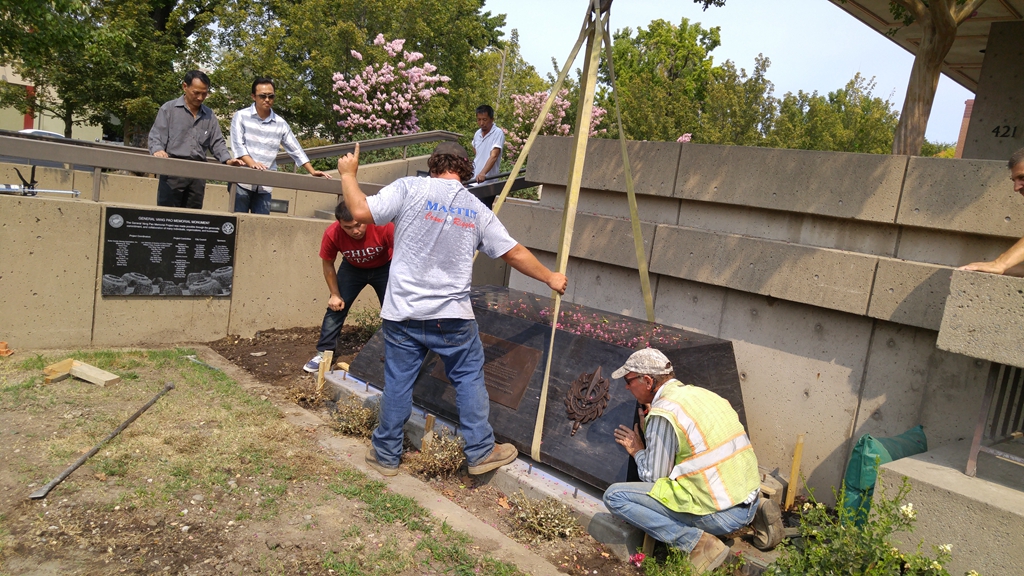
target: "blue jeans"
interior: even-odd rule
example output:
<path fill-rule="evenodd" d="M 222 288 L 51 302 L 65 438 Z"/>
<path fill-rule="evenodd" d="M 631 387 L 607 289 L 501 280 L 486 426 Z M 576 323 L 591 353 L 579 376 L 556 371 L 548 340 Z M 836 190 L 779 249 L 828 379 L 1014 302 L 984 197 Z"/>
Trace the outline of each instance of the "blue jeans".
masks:
<path fill-rule="evenodd" d="M 612 514 L 639 528 L 657 540 L 688 553 L 691 552 L 704 532 L 718 536 L 730 533 L 752 522 L 758 507 L 757 500 L 748 505 L 740 505 L 718 512 L 702 516 L 672 511 L 648 494 L 654 487 L 654 483 L 638 482 L 624 482 L 611 485 L 604 494 L 603 501 Z"/>
<path fill-rule="evenodd" d="M 272 195 L 260 186 L 252 186 L 252 190 L 247 190 L 236 184 L 236 194 L 235 199 L 234 212 L 261 214 L 267 215 L 270 214 L 270 203 Z"/>
<path fill-rule="evenodd" d="M 380 267 L 367 269 L 355 267 L 343 259 L 337 271 L 337 279 L 340 295 L 345 304 L 343 310 L 337 311 L 328 308 L 325 313 L 322 324 L 319 341 L 316 346 L 317 351 L 336 350 L 338 339 L 350 309 L 356 298 L 365 287 L 370 284 L 382 305 L 389 276 L 390 262 Z"/>
<path fill-rule="evenodd" d="M 470 466 L 478 465 L 490 455 L 494 447 L 493 429 L 489 423 L 489 398 L 484 382 L 484 354 L 475 320 L 455 319 L 435 319 L 431 320 L 382 321 L 385 343 L 385 384 L 380 407 L 380 422 L 371 439 L 379 463 L 388 467 L 398 467 L 402 450 L 405 424 L 411 416 L 413 386 L 428 350 L 437 353 L 443 362 L 446 374 L 456 391 L 456 405 L 459 415 L 459 432 L 465 440 L 464 453 Z"/>

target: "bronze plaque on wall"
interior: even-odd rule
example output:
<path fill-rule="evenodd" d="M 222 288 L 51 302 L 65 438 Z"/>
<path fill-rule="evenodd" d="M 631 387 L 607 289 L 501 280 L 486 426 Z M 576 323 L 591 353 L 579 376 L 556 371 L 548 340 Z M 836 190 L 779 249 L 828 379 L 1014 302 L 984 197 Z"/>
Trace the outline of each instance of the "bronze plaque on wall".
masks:
<path fill-rule="evenodd" d="M 483 346 L 485 358 L 484 373 L 485 382 L 490 400 L 512 409 L 517 410 L 533 374 L 542 356 L 542 351 L 517 344 L 480 332 L 480 338 Z M 433 377 L 448 383 L 443 362 L 437 357 L 431 374 Z M 448 388 L 446 395 L 451 393 L 452 389 Z"/>

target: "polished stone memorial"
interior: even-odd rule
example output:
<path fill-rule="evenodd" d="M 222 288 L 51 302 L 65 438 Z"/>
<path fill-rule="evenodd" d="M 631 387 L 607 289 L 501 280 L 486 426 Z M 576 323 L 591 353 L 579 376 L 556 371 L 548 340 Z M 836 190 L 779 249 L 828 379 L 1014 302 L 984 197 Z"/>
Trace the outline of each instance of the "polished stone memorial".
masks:
<path fill-rule="evenodd" d="M 557 327 L 540 455 L 542 462 L 600 489 L 627 479 L 630 457 L 614 440 L 613 431 L 620 423 L 630 426 L 637 421 L 637 404 L 620 379 L 612 380 L 611 375 L 633 351 L 649 346 L 660 349 L 671 360 L 678 380 L 710 389 L 728 400 L 746 425 L 741 391 L 732 342 L 562 301 Z M 474 288 L 471 297 L 485 352 L 485 379 L 491 400 L 490 419 L 497 441 L 513 443 L 525 457 L 530 455 L 551 328 L 552 299 L 509 288 L 487 286 Z M 458 423 L 454 391 L 444 374 L 443 363 L 431 352 L 422 365 L 414 391 L 414 404 Z M 364 347 L 351 365 L 350 373 L 377 386 L 384 387 L 384 339 L 379 331 Z"/>

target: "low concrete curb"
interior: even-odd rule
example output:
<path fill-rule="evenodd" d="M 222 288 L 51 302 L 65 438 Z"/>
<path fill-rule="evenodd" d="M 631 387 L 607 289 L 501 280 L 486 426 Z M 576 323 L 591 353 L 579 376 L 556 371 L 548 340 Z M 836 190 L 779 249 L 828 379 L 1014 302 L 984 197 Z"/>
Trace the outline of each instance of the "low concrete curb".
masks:
<path fill-rule="evenodd" d="M 519 491 L 533 499 L 553 498 L 568 506 L 575 514 L 585 529 L 599 542 L 605 545 L 609 551 L 624 561 L 642 547 L 644 535 L 642 531 L 612 516 L 602 502 L 600 493 L 587 486 L 577 486 L 565 475 L 546 466 L 533 463 L 521 457 L 514 462 L 482 477 L 484 481 L 493 485 L 506 494 L 512 494 Z M 326 373 L 328 393 L 335 401 L 352 396 L 359 398 L 366 404 L 377 403 L 381 391 L 342 370 Z M 418 445 L 425 432 L 426 412 L 414 406 L 414 411 L 405 428 L 406 435 L 414 445 Z M 443 427 L 455 432 L 456 424 L 437 418 L 433 429 L 439 433 Z"/>
<path fill-rule="evenodd" d="M 397 493 L 414 499 L 434 516 L 446 522 L 454 528 L 471 535 L 474 543 L 482 551 L 501 561 L 512 563 L 525 573 L 533 575 L 560 575 L 558 569 L 553 565 L 436 492 L 415 477 L 407 474 L 401 474 L 383 480 Z M 380 475 L 365 464 L 364 457 L 367 444 L 359 440 L 337 436 L 331 432 L 324 421 L 314 413 L 289 402 L 272 398 L 268 394 L 267 399 L 276 405 L 290 424 L 312 430 L 319 444 L 338 459 L 355 468 L 374 477 Z M 202 360 L 213 367 L 221 370 L 250 392 L 260 394 L 268 392 L 268 387 L 256 381 L 248 374 L 207 346 L 193 345 Z"/>

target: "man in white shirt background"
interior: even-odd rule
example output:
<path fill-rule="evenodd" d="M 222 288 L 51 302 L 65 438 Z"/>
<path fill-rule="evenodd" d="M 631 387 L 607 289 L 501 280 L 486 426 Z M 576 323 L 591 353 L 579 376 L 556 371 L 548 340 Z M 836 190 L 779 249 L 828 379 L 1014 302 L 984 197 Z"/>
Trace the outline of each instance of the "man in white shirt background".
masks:
<path fill-rule="evenodd" d="M 475 155 L 473 163 L 474 167 L 474 181 L 479 184 L 496 177 L 500 170 L 501 158 L 505 142 L 504 130 L 494 124 L 494 109 L 490 106 L 485 104 L 476 108 L 476 117 L 479 128 L 474 135 L 472 143 Z"/>
<path fill-rule="evenodd" d="M 285 120 L 276 114 L 272 108 L 276 95 L 274 83 L 271 78 L 259 77 L 252 83 L 251 94 L 253 104 L 236 112 L 232 118 L 230 136 L 233 154 L 247 166 L 259 170 L 277 170 L 276 158 L 282 145 L 295 162 L 313 176 L 331 179 L 330 175 L 314 168 Z M 234 211 L 269 215 L 272 188 L 265 186 L 237 183 Z"/>

